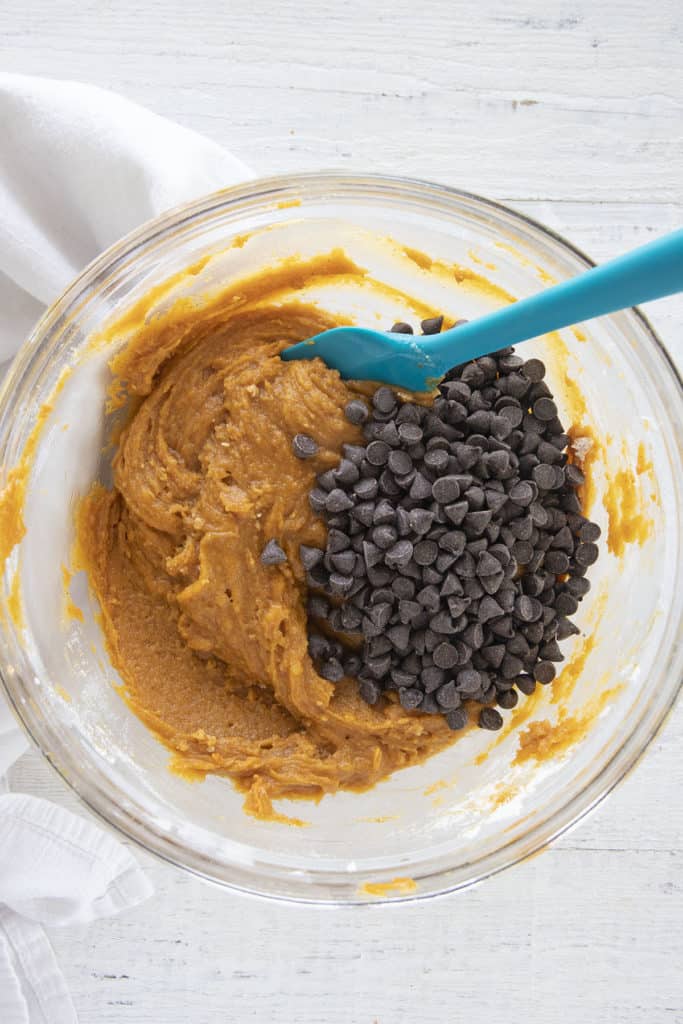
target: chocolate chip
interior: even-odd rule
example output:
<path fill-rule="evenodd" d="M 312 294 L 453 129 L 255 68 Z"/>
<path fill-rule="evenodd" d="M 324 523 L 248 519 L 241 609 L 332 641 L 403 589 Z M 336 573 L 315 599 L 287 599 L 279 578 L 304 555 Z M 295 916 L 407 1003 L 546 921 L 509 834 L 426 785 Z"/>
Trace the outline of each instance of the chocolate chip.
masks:
<path fill-rule="evenodd" d="M 424 540 L 417 543 L 414 548 L 413 556 L 417 565 L 424 566 L 430 565 L 435 562 L 439 552 L 437 544 L 431 540 Z"/>
<path fill-rule="evenodd" d="M 539 655 L 542 659 L 553 662 L 559 662 L 564 660 L 564 657 L 556 640 L 551 640 L 540 647 Z"/>
<path fill-rule="evenodd" d="M 319 670 L 319 675 L 323 678 L 331 682 L 339 682 L 344 676 L 344 669 L 340 661 L 336 658 L 331 658 L 323 662 Z"/>
<path fill-rule="evenodd" d="M 556 575 L 560 575 L 564 574 L 568 571 L 570 563 L 569 558 L 565 552 L 557 550 L 549 550 L 545 556 L 543 565 L 547 571 Z"/>
<path fill-rule="evenodd" d="M 376 390 L 372 398 L 372 404 L 375 409 L 382 413 L 391 413 L 397 405 L 397 399 L 395 393 L 388 387 L 382 386 Z"/>
<path fill-rule="evenodd" d="M 292 440 L 292 447 L 294 455 L 298 458 L 304 460 L 315 456 L 319 451 L 319 446 L 315 439 L 308 435 L 301 433 L 297 433 Z"/>
<path fill-rule="evenodd" d="M 390 568 L 399 568 L 405 566 L 410 561 L 413 556 L 413 544 L 408 540 L 404 539 L 396 542 L 387 552 L 385 558 L 385 564 Z"/>
<path fill-rule="evenodd" d="M 334 479 L 336 484 L 341 484 L 344 488 L 352 485 L 359 480 L 360 474 L 359 469 L 354 463 L 347 459 L 342 459 L 338 467 L 333 472 Z"/>
<path fill-rule="evenodd" d="M 430 694 L 439 688 L 446 681 L 446 673 L 436 665 L 429 665 L 422 669 L 420 675 L 420 684 L 424 689 L 425 693 Z"/>
<path fill-rule="evenodd" d="M 582 542 L 577 545 L 574 554 L 574 558 L 577 564 L 582 567 L 588 567 L 595 563 L 599 554 L 599 549 L 595 543 L 586 543 Z"/>
<path fill-rule="evenodd" d="M 440 669 L 449 669 L 458 664 L 458 654 L 456 648 L 451 644 L 447 642 L 441 642 L 435 649 L 433 653 L 434 664 Z"/>
<path fill-rule="evenodd" d="M 337 572 L 346 575 L 352 575 L 356 562 L 356 555 L 352 550 L 347 550 L 331 555 L 330 560 L 332 565 Z"/>
<path fill-rule="evenodd" d="M 438 542 L 439 547 L 444 551 L 455 557 L 461 556 L 465 550 L 466 542 L 466 537 L 464 533 L 460 531 L 448 530 L 439 537 Z"/>
<path fill-rule="evenodd" d="M 350 537 L 345 533 L 335 528 L 331 528 L 328 532 L 327 549 L 327 553 L 336 553 L 348 549 L 350 545 Z"/>
<path fill-rule="evenodd" d="M 485 501 L 485 493 L 483 489 L 472 484 L 467 490 L 464 496 L 467 502 L 469 511 L 479 511 L 484 509 Z"/>
<path fill-rule="evenodd" d="M 371 534 L 372 540 L 377 547 L 385 551 L 391 548 L 398 541 L 398 535 L 397 531 L 393 526 L 387 525 L 381 525 L 374 528 Z"/>
<path fill-rule="evenodd" d="M 350 590 L 354 583 L 354 577 L 337 572 L 332 572 L 329 577 L 328 586 L 331 593 L 341 595 L 346 593 Z"/>
<path fill-rule="evenodd" d="M 497 702 L 499 706 L 505 709 L 512 709 L 518 704 L 518 694 L 513 688 L 508 690 L 504 690 L 498 693 L 497 698 Z"/>
<path fill-rule="evenodd" d="M 362 658 L 358 655 L 350 655 L 344 659 L 343 666 L 345 676 L 351 678 L 356 677 L 361 669 L 362 665 Z"/>
<path fill-rule="evenodd" d="M 485 457 L 485 467 L 490 476 L 496 479 L 505 479 L 509 475 L 510 469 L 510 453 L 503 450 L 495 450 L 488 453 Z"/>
<path fill-rule="evenodd" d="M 570 636 L 579 634 L 579 630 L 577 626 L 564 616 L 558 616 L 557 623 L 557 639 L 561 642 Z"/>
<path fill-rule="evenodd" d="M 343 605 L 340 611 L 341 624 L 345 631 L 351 633 L 357 633 L 360 629 L 362 618 L 362 614 L 360 609 L 349 603 Z M 347 669 L 347 674 L 357 674 L 355 673 L 349 673 Z M 360 663 L 356 671 L 360 669 Z"/>
<path fill-rule="evenodd" d="M 336 487 L 330 491 L 326 498 L 325 509 L 328 513 L 340 513 L 352 508 L 354 504 L 353 499 L 341 489 Z"/>
<path fill-rule="evenodd" d="M 373 478 L 362 478 L 355 483 L 353 487 L 354 494 L 363 502 L 372 500 L 377 497 L 379 489 L 379 485 L 377 480 Z"/>
<path fill-rule="evenodd" d="M 504 657 L 506 653 L 506 647 L 502 644 L 494 644 L 483 648 L 482 647 L 481 654 L 485 661 L 494 669 L 498 669 L 502 663 Z"/>
<path fill-rule="evenodd" d="M 502 716 L 493 707 L 483 707 L 479 714 L 478 721 L 480 728 L 495 731 L 502 728 L 503 722 Z"/>
<path fill-rule="evenodd" d="M 437 334 L 441 331 L 443 323 L 443 316 L 435 316 L 437 317 L 428 318 L 421 321 L 421 330 L 424 335 L 428 335 Z"/>
<path fill-rule="evenodd" d="M 432 485 L 423 474 L 417 472 L 411 485 L 409 493 L 410 498 L 417 501 L 421 501 L 431 496 L 432 492 Z"/>
<path fill-rule="evenodd" d="M 375 705 L 381 697 L 381 690 L 377 683 L 371 680 L 364 680 L 359 683 L 359 693 L 364 702 L 370 705 Z"/>
<path fill-rule="evenodd" d="M 519 405 L 506 404 L 500 408 L 499 415 L 505 419 L 511 428 L 516 428 L 520 426 L 523 420 L 523 411 Z"/>
<path fill-rule="evenodd" d="M 401 442 L 410 447 L 418 444 L 422 441 L 423 435 L 423 431 L 419 424 L 410 422 L 402 422 L 397 429 L 399 438 Z"/>
<path fill-rule="evenodd" d="M 512 552 L 519 565 L 527 565 L 532 559 L 534 552 L 533 546 L 527 541 L 517 541 L 512 548 Z"/>
<path fill-rule="evenodd" d="M 451 617 L 455 620 L 460 618 L 465 613 L 471 602 L 471 598 L 467 597 L 454 596 L 447 597 L 448 610 Z"/>
<path fill-rule="evenodd" d="M 433 448 L 426 451 L 424 458 L 424 463 L 427 468 L 434 473 L 438 474 L 442 474 L 446 472 L 449 465 L 450 457 L 447 450 L 440 448 Z"/>
<path fill-rule="evenodd" d="M 519 399 L 526 395 L 529 388 L 529 381 L 527 377 L 521 373 L 517 372 L 512 372 L 500 381 L 500 390 L 504 393 Z"/>
<path fill-rule="evenodd" d="M 534 693 L 536 687 L 536 683 L 534 679 L 531 675 L 524 673 L 515 679 L 515 685 L 518 690 L 525 695 L 528 696 Z"/>
<path fill-rule="evenodd" d="M 454 455 L 462 470 L 466 471 L 474 467 L 479 461 L 481 457 L 481 449 L 473 443 L 465 444 L 458 443 L 453 446 Z M 462 490 L 467 488 L 472 484 L 473 480 L 472 476 L 464 476 L 461 474 L 458 478 Z"/>
<path fill-rule="evenodd" d="M 497 575 L 501 573 L 501 564 L 496 558 L 487 551 L 482 551 L 479 555 L 476 567 L 476 574 L 479 578 L 484 577 Z"/>
<path fill-rule="evenodd" d="M 388 468 L 397 476 L 402 476 L 409 473 L 413 466 L 411 457 L 406 451 L 398 450 L 392 450 L 388 457 Z"/>
<path fill-rule="evenodd" d="M 567 464 L 565 471 L 565 476 L 566 482 L 572 486 L 580 486 L 585 484 L 585 476 L 579 467 L 574 464 Z"/>
<path fill-rule="evenodd" d="M 510 531 L 513 537 L 517 539 L 528 540 L 532 537 L 534 526 L 531 516 L 524 516 L 510 521 L 509 526 Z"/>
<path fill-rule="evenodd" d="M 391 327 L 390 331 L 391 333 L 408 334 L 413 334 L 413 330 L 412 326 L 407 323 L 403 322 L 397 322 Z"/>
<path fill-rule="evenodd" d="M 393 594 L 400 599 L 410 599 L 414 596 L 416 588 L 415 582 L 411 579 L 402 576 L 398 576 L 392 581 L 391 588 Z"/>
<path fill-rule="evenodd" d="M 442 710 L 438 704 L 433 694 L 425 694 L 419 710 L 425 714 L 443 714 Z"/>
<path fill-rule="evenodd" d="M 329 651 L 330 647 L 329 639 L 321 634 L 317 633 L 312 633 L 308 639 L 308 652 L 310 657 L 316 661 L 325 658 Z"/>
<path fill-rule="evenodd" d="M 409 523 L 412 530 L 418 535 L 423 535 L 427 533 L 433 525 L 434 519 L 434 513 L 425 509 L 418 508 L 409 511 Z"/>
<path fill-rule="evenodd" d="M 410 630 L 408 626 L 403 624 L 393 626 L 387 630 L 386 635 L 396 650 L 403 652 L 409 650 L 410 634 Z"/>
<path fill-rule="evenodd" d="M 457 478 L 453 475 L 445 475 L 436 480 L 431 488 L 431 492 L 435 500 L 443 505 L 447 505 L 456 501 L 460 495 L 460 489 Z"/>
<path fill-rule="evenodd" d="M 373 678 L 378 680 L 386 676 L 390 669 L 391 665 L 391 656 L 387 654 L 381 657 L 373 658 L 369 658 L 365 660 L 365 667 L 369 673 Z"/>
<path fill-rule="evenodd" d="M 549 684 L 555 678 L 556 672 L 554 665 L 550 662 L 546 661 L 537 664 L 534 669 L 534 677 L 536 681 L 544 685 Z"/>
<path fill-rule="evenodd" d="M 549 421 L 557 418 L 557 407 L 550 397 L 540 397 L 533 403 L 533 413 L 536 418 L 542 421 Z"/>
<path fill-rule="evenodd" d="M 509 615 L 505 615 L 498 618 L 490 620 L 490 629 L 496 636 L 505 639 L 510 639 L 514 634 L 514 628 L 511 617 Z"/>
<path fill-rule="evenodd" d="M 550 545 L 552 548 L 572 552 L 574 548 L 574 539 L 568 526 L 564 525 L 558 532 L 552 540 Z"/>
<path fill-rule="evenodd" d="M 270 566 L 285 563 L 288 558 L 276 539 L 272 539 L 267 542 L 262 551 L 260 558 L 263 565 Z"/>
<path fill-rule="evenodd" d="M 567 591 L 565 591 L 558 594 L 555 603 L 555 608 L 559 615 L 570 616 L 575 614 L 579 606 L 578 600 Z"/>
<path fill-rule="evenodd" d="M 563 461 L 564 457 L 561 451 L 555 446 L 543 440 L 539 441 L 535 454 L 540 462 L 547 463 L 553 465 L 560 465 Z"/>
<path fill-rule="evenodd" d="M 465 516 L 468 512 L 469 506 L 467 500 L 446 505 L 443 510 L 445 516 L 453 525 L 458 526 L 463 523 Z"/>
<path fill-rule="evenodd" d="M 411 600 L 400 600 L 399 605 L 398 612 L 401 623 L 409 625 L 422 614 L 423 610 L 422 606 L 418 602 Z"/>
<path fill-rule="evenodd" d="M 324 555 L 324 551 L 318 548 L 306 546 L 302 544 L 299 549 L 301 562 L 305 570 L 309 570 L 322 562 Z"/>
<path fill-rule="evenodd" d="M 473 650 L 479 650 L 482 646 L 484 642 L 484 631 L 481 622 L 472 622 L 464 630 L 462 634 L 463 639 L 467 646 Z"/>
<path fill-rule="evenodd" d="M 357 466 L 360 467 L 364 458 L 365 452 L 365 448 L 360 445 L 344 444 L 342 447 L 343 456 Z"/>
<path fill-rule="evenodd" d="M 478 671 L 471 669 L 464 669 L 459 672 L 456 677 L 456 686 L 458 691 L 465 696 L 471 696 L 479 691 L 481 686 L 482 678 Z"/>
<path fill-rule="evenodd" d="M 439 634 L 452 635 L 457 632 L 449 613 L 444 611 L 439 612 L 430 619 L 429 626 L 432 631 Z"/>
<path fill-rule="evenodd" d="M 589 580 L 579 577 L 571 577 L 565 584 L 567 591 L 573 596 L 580 600 L 589 592 L 591 585 Z"/>
<path fill-rule="evenodd" d="M 474 558 L 470 552 L 465 551 L 455 564 L 455 569 L 460 578 L 464 580 L 470 579 L 474 579 L 476 575 L 476 563 Z"/>
<path fill-rule="evenodd" d="M 456 688 L 454 680 L 450 680 L 438 688 L 435 694 L 436 699 L 441 708 L 447 711 L 458 709 L 462 699 Z"/>
<path fill-rule="evenodd" d="M 412 687 L 404 687 L 399 689 L 399 700 L 403 708 L 410 711 L 415 710 L 421 705 L 424 695 L 420 689 Z"/>
<path fill-rule="evenodd" d="M 601 529 L 596 523 L 586 522 L 580 528 L 578 534 L 580 541 L 586 543 L 594 543 L 601 537 Z"/>
<path fill-rule="evenodd" d="M 310 617 L 325 619 L 329 612 L 329 605 L 327 601 L 322 595 L 316 594 L 311 594 L 308 599 L 307 610 Z"/>
<path fill-rule="evenodd" d="M 364 423 L 369 419 L 370 413 L 365 402 L 359 399 L 353 399 L 346 405 L 344 410 L 346 418 L 354 425 L 360 425 Z"/>
<path fill-rule="evenodd" d="M 316 514 L 320 514 L 325 511 L 328 494 L 321 488 L 314 488 L 309 493 L 309 502 L 313 510 Z"/>
<path fill-rule="evenodd" d="M 392 646 L 390 641 L 384 636 L 379 636 L 366 639 L 364 650 L 366 650 L 368 657 L 376 659 L 384 656 L 392 651 Z"/>
<path fill-rule="evenodd" d="M 532 479 L 541 490 L 549 490 L 554 488 L 556 480 L 555 467 L 549 464 L 542 463 L 532 469 Z"/>
<path fill-rule="evenodd" d="M 394 421 L 391 420 L 380 425 L 376 431 L 376 439 L 383 441 L 391 447 L 397 447 L 400 443 L 400 438 L 398 433 L 398 429 Z"/>
<path fill-rule="evenodd" d="M 370 442 L 366 450 L 366 459 L 370 465 L 378 467 L 384 466 L 388 460 L 390 452 L 390 446 L 384 441 L 377 440 Z"/>
<path fill-rule="evenodd" d="M 524 666 L 522 660 L 514 654 L 506 653 L 500 667 L 500 672 L 503 678 L 510 680 L 522 673 Z"/>
<path fill-rule="evenodd" d="M 468 716 L 466 711 L 462 707 L 448 712 L 445 716 L 446 721 L 450 729 L 454 731 L 462 730 L 468 724 Z"/>
<path fill-rule="evenodd" d="M 508 494 L 510 500 L 522 507 L 527 507 L 534 501 L 537 491 L 529 481 L 522 481 L 512 486 Z"/>
<path fill-rule="evenodd" d="M 532 358 L 523 363 L 523 372 L 529 381 L 534 383 L 539 382 L 544 378 L 546 370 L 544 363 L 540 359 Z"/>

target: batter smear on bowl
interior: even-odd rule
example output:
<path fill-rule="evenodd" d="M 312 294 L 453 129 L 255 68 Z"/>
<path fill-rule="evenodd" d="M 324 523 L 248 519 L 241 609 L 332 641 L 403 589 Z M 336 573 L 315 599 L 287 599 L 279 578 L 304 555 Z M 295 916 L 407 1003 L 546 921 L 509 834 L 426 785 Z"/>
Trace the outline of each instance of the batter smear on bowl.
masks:
<path fill-rule="evenodd" d="M 535 680 L 549 683 L 560 655 L 550 621 L 564 620 L 565 636 L 572 632 L 566 617 L 587 588 L 583 569 L 566 553 L 551 571 L 534 571 L 533 596 L 516 583 L 522 601 L 517 619 L 499 623 L 503 646 L 543 619 L 539 639 L 517 655 L 503 647 L 506 672 L 476 667 L 491 643 L 486 597 L 474 596 L 449 625 L 440 606 L 429 614 L 450 630 L 439 637 L 440 651 L 405 649 L 390 657 L 386 674 L 368 676 L 369 640 L 361 626 L 372 592 L 400 578 L 440 591 L 421 577 L 441 571 L 422 549 L 416 562 L 404 545 L 384 567 L 392 576 L 376 586 L 365 581 L 360 620 L 352 630 L 340 620 L 347 583 L 338 579 L 361 571 L 335 572 L 329 547 L 333 529 L 347 537 L 355 557 L 350 524 L 334 518 L 371 499 L 349 497 L 356 482 L 341 453 L 369 445 L 364 412 L 378 386 L 348 384 L 319 361 L 284 363 L 279 351 L 334 324 L 315 306 L 282 300 L 282 272 L 271 296 L 266 273 L 250 307 L 208 316 L 185 307 L 136 332 L 112 364 L 119 384 L 132 399 L 132 413 L 118 441 L 112 489 L 97 485 L 80 505 L 78 528 L 80 546 L 100 607 L 111 659 L 124 681 L 126 698 L 137 715 L 175 751 L 175 768 L 187 774 L 226 773 L 247 793 L 245 810 L 260 817 L 275 817 L 271 800 L 280 797 L 318 798 L 339 789 L 364 790 L 397 769 L 420 762 L 451 743 L 469 718 L 490 729 L 503 721 L 493 705 L 513 707 L 513 686 L 526 693 L 536 685 L 529 668 L 540 661 Z M 447 508 L 461 501 L 453 488 L 454 464 L 434 453 L 447 451 L 441 442 L 419 450 L 414 413 L 397 426 L 396 456 L 412 448 L 411 471 L 419 455 L 429 494 L 418 495 L 406 473 L 394 472 L 392 486 L 382 461 L 365 479 L 384 479 L 384 498 L 392 509 Z M 564 452 L 556 446 L 542 458 L 526 451 L 528 475 L 536 485 L 518 490 L 509 519 L 526 517 L 523 505 L 556 492 L 557 525 L 547 544 L 563 529 L 559 492 L 574 496 L 573 515 L 579 515 Z M 495 514 L 468 520 L 479 536 L 463 535 L 489 577 L 506 581 L 505 591 L 524 574 L 508 561 L 500 572 L 483 554 L 497 543 L 490 529 L 503 504 L 504 485 L 498 477 Z M 495 423 L 510 427 L 500 440 L 477 418 L 480 452 L 511 451 L 510 465 L 520 461 L 507 440 L 519 416 L 494 410 Z M 387 397 L 385 388 L 375 408 L 388 424 L 400 402 L 413 406 L 409 395 Z M 398 588 L 385 625 L 413 601 Z M 440 679 L 439 688 L 419 681 L 431 657 Z M 396 663 L 412 656 L 413 670 L 395 678 Z M 568 595 L 562 612 L 547 612 L 560 592 Z M 508 351 L 509 374 L 524 375 Z M 546 402 L 540 406 L 548 423 L 557 418 Z M 449 676 L 451 656 L 452 646 L 461 662 Z M 481 465 L 502 466 L 500 457 L 486 458 Z M 514 536 L 508 545 L 529 543 L 530 537 Z M 408 468 L 405 458 L 393 457 L 396 469 Z M 458 632 L 469 628 L 469 644 Z M 456 571 L 450 550 L 448 572 Z M 416 516 L 422 532 L 427 519 Z"/>

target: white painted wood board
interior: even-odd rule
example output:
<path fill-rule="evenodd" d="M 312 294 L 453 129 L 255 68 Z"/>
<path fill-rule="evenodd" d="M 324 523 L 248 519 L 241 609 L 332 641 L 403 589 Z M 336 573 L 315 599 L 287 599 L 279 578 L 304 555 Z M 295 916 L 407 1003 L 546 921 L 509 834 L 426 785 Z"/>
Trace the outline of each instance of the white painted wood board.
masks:
<path fill-rule="evenodd" d="M 500 199 L 560 231 L 595 259 L 604 259 L 683 223 L 683 15 L 680 0 L 660 0 L 648 6 L 629 0 L 427 2 L 304 2 L 139 0 L 3 0 L 0 4 L 0 69 L 88 81 L 117 91 L 219 141 L 264 174 L 330 167 L 400 173 L 433 179 Z M 598 810 L 544 853 L 468 892 L 411 906 L 339 910 L 292 907 L 229 895 L 141 854 L 157 893 L 145 907 L 82 931 L 55 932 L 51 935 L 83 1024 L 271 1024 L 439 1024 L 450 1022 L 673 1024 L 683 1022 L 682 934 L 683 784 L 683 709 L 680 704 L 639 765 Z M 33 752 L 14 767 L 12 785 L 76 809 L 76 800 Z M 671 298 L 650 308 L 652 322 L 683 365 L 683 301 Z"/>

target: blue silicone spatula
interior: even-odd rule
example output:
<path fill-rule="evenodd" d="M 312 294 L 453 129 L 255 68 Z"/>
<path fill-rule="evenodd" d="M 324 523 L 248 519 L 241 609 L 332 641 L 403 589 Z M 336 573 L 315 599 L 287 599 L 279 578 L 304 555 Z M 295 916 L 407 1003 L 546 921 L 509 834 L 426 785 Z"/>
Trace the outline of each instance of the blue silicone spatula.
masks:
<path fill-rule="evenodd" d="M 436 335 L 418 336 L 378 331 L 356 326 L 335 328 L 282 350 L 283 360 L 320 358 L 347 379 L 378 381 L 414 391 L 430 391 L 451 367 L 557 329 L 672 294 L 683 291 L 683 233 L 681 229 L 562 283 L 475 320 L 465 323 Z"/>

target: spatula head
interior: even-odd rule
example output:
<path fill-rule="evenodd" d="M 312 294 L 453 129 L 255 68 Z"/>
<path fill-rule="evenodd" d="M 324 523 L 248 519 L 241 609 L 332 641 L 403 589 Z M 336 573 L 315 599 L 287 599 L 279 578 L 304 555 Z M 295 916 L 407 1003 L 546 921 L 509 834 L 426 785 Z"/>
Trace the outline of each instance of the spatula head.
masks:
<path fill-rule="evenodd" d="M 428 391 L 434 388 L 447 368 L 443 368 L 424 351 L 424 338 L 412 335 L 380 332 L 360 327 L 339 327 L 324 332 L 312 338 L 283 350 L 281 356 L 284 360 L 321 358 L 328 367 L 338 370 L 343 379 L 378 381 L 412 391 Z"/>

